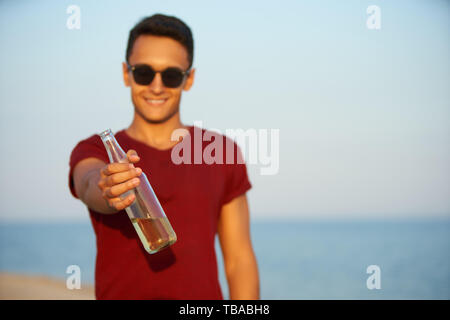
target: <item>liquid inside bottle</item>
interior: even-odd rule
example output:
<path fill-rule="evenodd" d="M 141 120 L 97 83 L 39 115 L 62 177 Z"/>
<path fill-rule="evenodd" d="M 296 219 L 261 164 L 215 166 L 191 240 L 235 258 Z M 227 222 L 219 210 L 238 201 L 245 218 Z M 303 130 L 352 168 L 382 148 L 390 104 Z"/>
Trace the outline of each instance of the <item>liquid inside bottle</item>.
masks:
<path fill-rule="evenodd" d="M 154 219 L 150 218 L 132 218 L 131 220 L 136 231 L 146 251 L 150 253 L 154 253 L 176 242 L 176 236 L 171 235 L 166 231 L 168 226 L 169 222 L 167 218 L 158 218 Z"/>
<path fill-rule="evenodd" d="M 151 193 L 147 190 L 152 187 L 146 182 L 147 180 L 145 173 L 142 173 L 139 179 L 141 180 L 139 186 L 128 192 L 128 193 L 122 197 L 124 198 L 133 191 L 135 195 L 135 199 L 131 205 L 124 210 L 126 210 L 137 233 L 146 251 L 151 254 L 155 253 L 162 249 L 171 245 L 176 242 L 177 238 L 169 221 L 165 215 L 163 216 L 156 212 L 152 212 L 152 209 L 146 201 L 146 195 L 150 194 L 154 192 L 151 189 Z"/>

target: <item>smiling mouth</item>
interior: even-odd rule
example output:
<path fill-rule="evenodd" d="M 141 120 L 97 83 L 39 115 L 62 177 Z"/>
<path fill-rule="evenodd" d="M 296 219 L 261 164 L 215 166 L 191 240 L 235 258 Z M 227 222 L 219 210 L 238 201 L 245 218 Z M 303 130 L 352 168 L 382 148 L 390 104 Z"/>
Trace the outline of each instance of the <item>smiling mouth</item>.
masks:
<path fill-rule="evenodd" d="M 160 106 L 164 104 L 168 99 L 167 98 L 165 99 L 144 99 L 148 105 L 153 106 Z"/>

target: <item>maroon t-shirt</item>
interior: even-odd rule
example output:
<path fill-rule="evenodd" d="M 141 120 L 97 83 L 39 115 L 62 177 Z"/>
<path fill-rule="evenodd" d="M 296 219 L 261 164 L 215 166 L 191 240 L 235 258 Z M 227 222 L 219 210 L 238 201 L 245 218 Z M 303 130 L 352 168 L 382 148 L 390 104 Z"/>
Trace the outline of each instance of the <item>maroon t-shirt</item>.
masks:
<path fill-rule="evenodd" d="M 218 279 L 218 273 L 214 243 L 220 211 L 222 206 L 251 188 L 245 164 L 236 163 L 239 150 L 236 144 L 232 143 L 235 153 L 234 164 L 193 164 L 174 164 L 171 159 L 172 150 L 159 150 L 132 138 L 123 129 L 115 134 L 116 139 L 126 153 L 130 149 L 137 150 L 140 160 L 135 166 L 140 167 L 147 176 L 177 236 L 177 242 L 161 251 L 151 255 L 145 251 L 124 209 L 116 214 L 102 214 L 88 208 L 92 224 L 96 235 L 97 251 L 95 277 L 95 290 L 97 299 L 222 299 L 222 294 Z M 99 136 L 95 134 L 78 143 L 71 153 L 70 162 L 69 185 L 72 195 L 77 198 L 73 183 L 73 170 L 77 163 L 86 158 L 93 157 L 103 160 L 106 164 L 110 162 L 105 148 Z M 189 129 L 191 142 L 191 159 L 194 160 L 194 126 Z M 223 141 L 225 162 L 226 148 L 228 138 L 220 136 Z M 202 143 L 202 150 L 215 139 Z M 195 131 L 205 133 L 204 129 L 195 128 Z"/>

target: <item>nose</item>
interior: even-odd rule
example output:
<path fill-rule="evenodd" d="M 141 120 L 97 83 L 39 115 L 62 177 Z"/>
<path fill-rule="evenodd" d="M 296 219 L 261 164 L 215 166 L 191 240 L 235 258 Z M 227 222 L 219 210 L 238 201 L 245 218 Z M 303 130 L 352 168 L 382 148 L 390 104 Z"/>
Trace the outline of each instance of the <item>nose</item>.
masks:
<path fill-rule="evenodd" d="M 159 94 L 163 92 L 164 90 L 164 86 L 162 80 L 160 72 L 156 73 L 154 78 L 152 82 L 150 83 L 149 88 L 150 91 L 155 94 Z"/>

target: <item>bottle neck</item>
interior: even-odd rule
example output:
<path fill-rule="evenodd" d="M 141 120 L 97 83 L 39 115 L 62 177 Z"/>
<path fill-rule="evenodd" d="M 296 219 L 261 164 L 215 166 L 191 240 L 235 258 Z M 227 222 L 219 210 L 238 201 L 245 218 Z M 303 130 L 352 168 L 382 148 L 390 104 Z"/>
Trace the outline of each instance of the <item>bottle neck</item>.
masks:
<path fill-rule="evenodd" d="M 111 163 L 118 162 L 128 162 L 127 156 L 115 138 L 113 133 L 112 133 L 110 129 L 109 129 L 99 134 L 106 149 L 109 159 Z"/>

